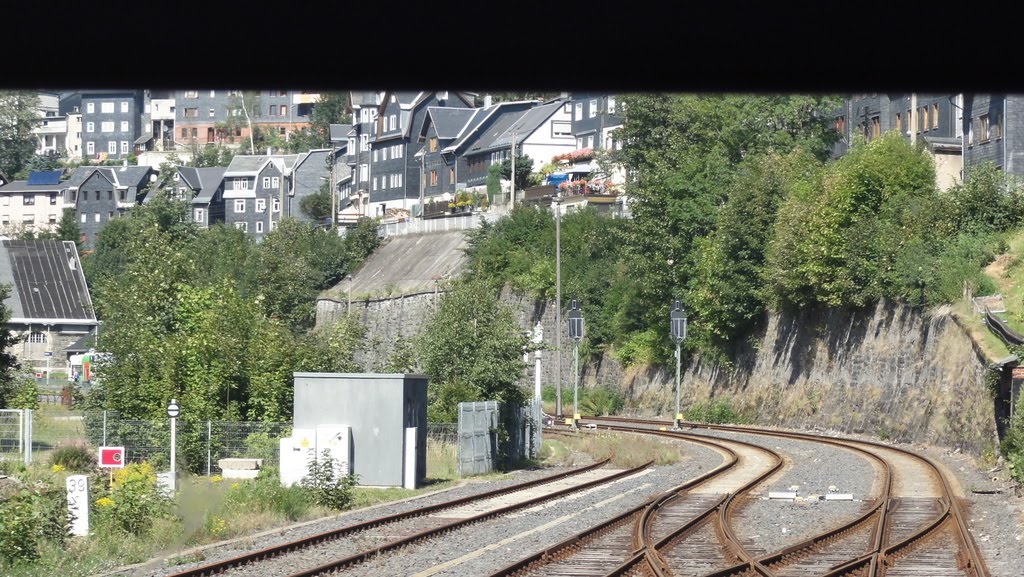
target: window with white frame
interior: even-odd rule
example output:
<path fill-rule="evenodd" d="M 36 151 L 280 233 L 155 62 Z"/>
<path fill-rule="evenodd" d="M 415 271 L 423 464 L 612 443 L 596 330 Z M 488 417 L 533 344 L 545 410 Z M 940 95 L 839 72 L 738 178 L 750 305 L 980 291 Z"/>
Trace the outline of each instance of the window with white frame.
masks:
<path fill-rule="evenodd" d="M 607 99 L 607 112 L 610 114 L 615 114 L 616 106 L 616 100 L 614 96 L 608 96 Z"/>
<path fill-rule="evenodd" d="M 264 225 L 263 227 L 264 223 L 262 221 L 258 221 L 257 223 L 256 221 L 256 228 L 255 232 L 258 233 L 263 233 Z"/>
<path fill-rule="evenodd" d="M 94 122 L 91 122 L 91 121 L 86 123 L 86 132 L 89 133 L 94 133 L 95 131 L 95 126 Z"/>
<path fill-rule="evenodd" d="M 114 113 L 114 102 L 101 102 L 101 113 L 109 114 L 110 113 Z"/>
<path fill-rule="evenodd" d="M 80 219 L 81 223 L 86 223 L 87 221 L 87 214 L 84 213 L 82 214 Z"/>
<path fill-rule="evenodd" d="M 198 90 L 186 90 L 185 92 L 184 90 L 183 98 L 189 99 L 193 99 L 198 98 Z"/>
<path fill-rule="evenodd" d="M 263 188 L 269 188 L 270 186 L 270 177 L 263 177 Z"/>
<path fill-rule="evenodd" d="M 237 177 L 233 179 L 233 190 L 248 190 L 248 179 L 243 177 Z"/>
<path fill-rule="evenodd" d="M 563 113 L 567 114 L 571 114 L 572 112 L 572 106 L 571 102 L 566 102 L 563 107 Z"/>
<path fill-rule="evenodd" d="M 23 224 L 34 224 L 34 214 L 27 214 L 23 216 Z"/>
<path fill-rule="evenodd" d="M 47 338 L 46 333 L 33 331 L 29 334 L 28 341 L 30 343 L 47 343 Z"/>
<path fill-rule="evenodd" d="M 396 124 L 397 120 L 396 115 L 395 116 L 394 114 L 390 116 L 390 130 L 396 130 Z"/>
<path fill-rule="evenodd" d="M 591 99 L 589 103 L 589 117 L 592 118 L 597 115 L 598 105 L 598 99 Z"/>
<path fill-rule="evenodd" d="M 567 121 L 552 121 L 552 137 L 557 138 L 561 138 L 565 137 L 572 138 L 571 122 Z"/>
<path fill-rule="evenodd" d="M 360 151 L 365 151 L 369 150 L 369 140 L 368 142 L 369 135 L 364 134 L 360 136 Z"/>
<path fill-rule="evenodd" d="M 368 179 L 368 165 L 364 163 L 359 165 L 359 180 L 362 182 L 366 182 Z"/>
<path fill-rule="evenodd" d="M 377 190 L 377 182 L 378 180 L 376 176 L 374 176 L 372 182 L 372 190 L 375 191 Z"/>
<path fill-rule="evenodd" d="M 387 154 L 390 147 L 385 147 L 381 149 L 381 160 L 387 160 Z"/>
<path fill-rule="evenodd" d="M 35 206 L 35 194 L 26 194 L 22 196 L 24 206 Z"/>
<path fill-rule="evenodd" d="M 245 203 L 246 205 L 245 199 L 235 199 L 234 204 L 234 213 L 245 213 Z"/>
<path fill-rule="evenodd" d="M 120 121 L 120 131 L 123 132 L 128 132 L 129 130 L 129 122 L 127 121 Z"/>
<path fill-rule="evenodd" d="M 6 226 L 10 224 L 10 216 L 5 214 L 4 215 L 0 215 L 0 224 Z"/>
<path fill-rule="evenodd" d="M 129 152 L 129 145 L 128 141 L 121 141 L 120 144 L 120 150 L 121 154 L 128 154 Z"/>
<path fill-rule="evenodd" d="M 50 214 L 48 218 L 48 222 L 52 225 L 57 223 L 57 216 L 54 214 Z"/>
<path fill-rule="evenodd" d="M 583 117 L 583 102 L 577 102 L 574 106 L 574 120 L 581 120 Z"/>
<path fill-rule="evenodd" d="M 279 189 L 280 181 L 279 177 L 271 177 L 271 188 L 275 189 Z"/>
<path fill-rule="evenodd" d="M 198 208 L 194 210 L 194 218 L 195 222 L 200 223 L 204 223 L 204 209 Z"/>
<path fill-rule="evenodd" d="M 208 116 L 211 118 L 215 117 L 215 109 L 213 108 L 209 108 L 208 112 Z"/>
<path fill-rule="evenodd" d="M 110 133 L 114 131 L 114 121 L 105 121 L 101 123 L 101 132 L 106 133 Z"/>
<path fill-rule="evenodd" d="M 2 197 L 2 202 L 0 202 L 1 205 L 2 203 L 2 206 L 9 206 L 10 204 L 10 196 L 6 195 Z"/>
<path fill-rule="evenodd" d="M 101 222 L 101 214 L 99 213 L 94 213 L 94 222 L 98 223 Z"/>
<path fill-rule="evenodd" d="M 348 139 L 348 143 L 347 150 L 348 154 L 352 154 L 355 153 L 355 140 L 354 138 L 350 138 Z"/>
<path fill-rule="evenodd" d="M 120 104 L 120 111 L 123 113 L 128 113 L 129 111 L 129 105 L 128 101 L 121 101 Z"/>
<path fill-rule="evenodd" d="M 239 229 L 243 231 L 243 232 L 247 232 L 247 222 L 235 222 L 234 225 L 236 229 Z"/>
<path fill-rule="evenodd" d="M 396 181 L 396 186 L 400 188 L 403 184 L 403 176 L 400 172 L 397 176 Z"/>
<path fill-rule="evenodd" d="M 108 141 L 108 153 L 111 154 L 116 154 L 117 152 L 117 142 L 115 141 Z"/>
<path fill-rule="evenodd" d="M 95 154 L 95 143 L 92 141 L 88 141 L 86 144 L 86 150 L 87 154 L 91 156 L 91 155 Z"/>
<path fill-rule="evenodd" d="M 271 204 L 272 212 L 280 212 L 280 199 L 276 198 L 273 198 Z"/>
<path fill-rule="evenodd" d="M 583 147 L 584 141 L 582 137 L 579 137 L 576 139 L 577 143 L 577 150 L 582 149 Z"/>
<path fill-rule="evenodd" d="M 266 199 L 255 199 L 255 212 L 260 213 L 265 212 L 266 206 Z"/>
<path fill-rule="evenodd" d="M 594 140 L 594 135 L 588 135 L 587 138 L 587 148 L 593 148 Z"/>
<path fill-rule="evenodd" d="M 367 109 L 362 109 L 360 112 L 360 121 L 361 123 L 365 123 L 369 122 L 369 110 Z"/>
<path fill-rule="evenodd" d="M 210 90 L 210 98 L 215 98 L 215 90 Z"/>
<path fill-rule="evenodd" d="M 94 113 L 95 111 L 95 107 L 94 102 L 88 102 L 86 105 L 86 109 L 87 113 Z"/>
<path fill-rule="evenodd" d="M 375 148 L 372 152 L 372 162 L 377 162 L 377 151 Z"/>

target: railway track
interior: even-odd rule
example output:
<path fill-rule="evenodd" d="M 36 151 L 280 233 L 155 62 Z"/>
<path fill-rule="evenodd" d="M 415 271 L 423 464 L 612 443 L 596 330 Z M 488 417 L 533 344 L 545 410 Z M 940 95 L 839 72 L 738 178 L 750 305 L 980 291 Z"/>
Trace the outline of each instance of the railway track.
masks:
<path fill-rule="evenodd" d="M 608 464 L 608 459 L 597 463 L 562 473 L 480 494 L 428 506 L 355 524 L 175 573 L 166 577 L 200 577 L 214 575 L 229 575 L 232 569 L 257 563 L 293 566 L 302 564 L 292 558 L 299 558 L 317 546 L 343 538 L 354 543 L 364 544 L 357 552 L 296 572 L 284 572 L 295 577 L 309 577 L 328 573 L 360 563 L 382 554 L 462 527 L 494 518 L 501 515 L 626 477 L 649 467 L 651 462 L 636 467 L 602 474 L 602 468 Z M 514 495 L 533 491 L 532 496 L 515 499 Z"/>
<path fill-rule="evenodd" d="M 985 577 L 989 575 L 975 543 L 963 520 L 964 514 L 947 478 L 930 459 L 899 448 L 868 441 L 848 440 L 809 434 L 767 430 L 745 427 L 707 425 L 692 423 L 688 427 L 739 433 L 784 437 L 829 443 L 856 450 L 884 463 L 886 473 L 883 492 L 872 508 L 856 520 L 773 554 L 761 557 L 756 563 L 739 564 L 708 576 L 723 577 L 727 575 L 755 574 L 780 577 L 815 575 L 834 577 L 858 575 L 878 576 Z M 917 461 L 939 488 L 938 495 L 913 496 L 908 494 L 897 496 L 892 495 L 893 475 L 890 461 L 900 459 Z M 666 422 L 646 419 L 600 418 L 589 422 L 634 423 L 666 429 Z M 660 573 L 655 568 L 650 574 L 699 574 L 669 571 L 665 554 L 656 548 L 666 572 Z M 919 488 L 907 485 L 906 493 Z"/>

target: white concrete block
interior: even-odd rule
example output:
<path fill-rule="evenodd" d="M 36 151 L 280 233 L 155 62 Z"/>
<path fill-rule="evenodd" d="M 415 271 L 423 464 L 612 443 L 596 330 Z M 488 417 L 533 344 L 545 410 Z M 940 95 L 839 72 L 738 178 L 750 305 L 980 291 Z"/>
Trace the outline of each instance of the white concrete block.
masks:
<path fill-rule="evenodd" d="M 793 491 L 787 491 L 785 492 L 769 492 L 768 497 L 770 499 L 780 499 L 793 500 L 797 498 L 797 493 Z"/>

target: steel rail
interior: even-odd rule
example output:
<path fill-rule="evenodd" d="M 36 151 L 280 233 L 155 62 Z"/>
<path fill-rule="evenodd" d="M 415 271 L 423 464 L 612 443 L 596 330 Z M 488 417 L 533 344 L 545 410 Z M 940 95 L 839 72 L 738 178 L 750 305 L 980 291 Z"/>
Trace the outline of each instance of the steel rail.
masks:
<path fill-rule="evenodd" d="M 382 517 L 331 530 L 286 543 L 265 548 L 169 575 L 166 577 L 200 577 L 214 575 L 245 564 L 271 558 L 390 523 L 398 522 L 476 501 L 516 492 L 584 473 L 604 466 L 610 460 L 606 459 L 595 463 L 553 475 L 481 493 Z"/>

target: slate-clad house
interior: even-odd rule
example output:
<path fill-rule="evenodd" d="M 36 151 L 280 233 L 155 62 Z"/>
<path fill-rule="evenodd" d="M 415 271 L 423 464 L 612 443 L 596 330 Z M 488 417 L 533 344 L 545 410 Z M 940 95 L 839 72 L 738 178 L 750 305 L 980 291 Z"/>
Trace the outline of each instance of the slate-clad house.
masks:
<path fill-rule="evenodd" d="M 105 224 L 112 219 L 120 217 L 126 210 L 135 205 L 141 203 L 150 185 L 155 182 L 157 171 L 148 166 L 92 167 L 78 167 L 66 184 L 64 200 L 66 206 L 74 206 L 83 240 L 83 249 L 94 249 L 97 234 Z"/>
<path fill-rule="evenodd" d="M 218 89 L 190 89 L 174 91 L 175 113 L 173 124 L 176 130 L 175 139 L 180 144 L 186 145 L 194 142 L 202 144 L 224 143 L 245 145 L 249 134 L 243 110 L 240 105 L 243 91 Z M 249 111 L 252 122 L 264 128 L 278 131 L 281 135 L 309 127 L 310 113 L 320 94 L 283 90 L 263 90 L 259 92 L 258 108 Z M 231 131 L 225 132 L 218 129 L 229 120 L 236 120 L 237 124 Z"/>
<path fill-rule="evenodd" d="M 0 187 L 0 234 L 12 236 L 21 231 L 42 232 L 55 232 L 62 216 L 64 204 L 62 191 L 64 186 L 60 181 L 61 170 L 52 171 L 32 171 L 26 181 L 14 181 Z"/>
<path fill-rule="evenodd" d="M 571 111 L 571 132 L 576 140 L 576 149 L 616 150 L 621 148 L 621 142 L 612 138 L 611 132 L 622 125 L 623 121 L 621 108 L 616 95 L 604 93 L 583 93 L 573 92 L 570 101 L 564 104 L 564 110 L 567 114 Z M 560 119 L 554 128 L 559 132 L 565 132 Z"/>
<path fill-rule="evenodd" d="M 434 198 L 446 193 L 453 196 L 457 190 L 456 168 L 457 158 L 453 152 L 445 152 L 445 148 L 459 137 L 475 115 L 480 114 L 481 109 L 470 109 L 439 107 L 428 107 L 426 118 L 419 135 L 419 140 L 427 144 L 417 154 L 424 180 L 422 188 L 424 200 Z"/>
<path fill-rule="evenodd" d="M 143 108 L 143 94 L 142 90 L 102 91 L 81 91 L 82 159 L 118 160 L 125 159 L 134 152 L 134 144 L 141 134 L 141 120 Z"/>
<path fill-rule="evenodd" d="M 440 106 L 455 108 L 473 108 L 473 95 L 469 93 L 444 91 L 426 92 L 387 91 L 382 93 L 353 93 L 350 98 L 354 125 L 350 133 L 348 163 L 354 170 L 353 186 L 356 190 L 350 200 L 368 216 L 383 216 L 389 208 L 411 209 L 420 197 L 420 172 L 422 168 L 414 156 L 425 143 L 414 137 L 419 135 L 429 107 Z"/>
<path fill-rule="evenodd" d="M 964 149 L 965 178 L 969 178 L 971 167 L 987 161 L 1008 173 L 1024 176 L 1024 103 L 1024 97 L 1018 95 L 996 94 L 975 94 L 965 96 L 963 103 L 962 132 L 966 134 Z"/>
<path fill-rule="evenodd" d="M 279 224 L 282 214 L 282 207 L 288 190 L 285 178 L 298 159 L 298 155 L 236 155 L 224 173 L 224 221 L 227 226 L 233 226 L 246 232 L 259 241 Z"/>
<path fill-rule="evenodd" d="M 285 216 L 290 216 L 302 221 L 309 222 L 310 218 L 301 211 L 301 199 L 318 193 L 325 184 L 329 193 L 332 176 L 332 164 L 334 168 L 334 183 L 348 175 L 350 171 L 344 160 L 347 145 L 343 141 L 339 147 L 331 149 L 314 149 L 300 155 L 288 177 L 289 192 L 286 198 L 285 211 Z M 336 188 L 335 195 L 336 203 L 340 196 Z M 339 210 L 336 205 L 335 213 Z"/>
<path fill-rule="evenodd" d="M 12 351 L 25 367 L 42 373 L 50 359 L 50 369 L 65 369 L 66 348 L 96 327 L 97 321 L 75 243 L 70 241 L 42 240 L 2 240 L 0 244 L 0 284 L 11 285 L 10 294 L 3 304 L 10 310 L 10 319 L 5 328 L 13 333 L 26 336 L 22 342 L 12 347 Z"/>
<path fill-rule="evenodd" d="M 511 154 L 511 135 L 509 134 L 508 145 L 502 148 L 489 148 L 490 144 L 505 134 L 506 130 L 518 121 L 526 111 L 538 104 L 534 101 L 521 101 L 519 102 L 505 102 L 478 109 L 455 140 L 442 148 L 439 142 L 438 147 L 444 154 L 453 156 L 458 160 L 452 175 L 456 180 L 456 184 L 464 183 L 467 188 L 480 189 L 485 186 L 488 169 L 491 164 L 503 162 Z M 433 183 L 434 176 L 427 172 L 427 184 Z M 425 148 L 425 154 L 429 154 L 432 146 L 428 141 Z"/>
<path fill-rule="evenodd" d="M 185 166 L 178 166 L 174 185 L 178 191 L 184 193 L 183 198 L 190 199 L 192 204 L 190 217 L 200 228 L 207 228 L 212 225 L 224 221 L 224 201 L 223 197 L 226 167 L 211 167 L 197 168 Z"/>

